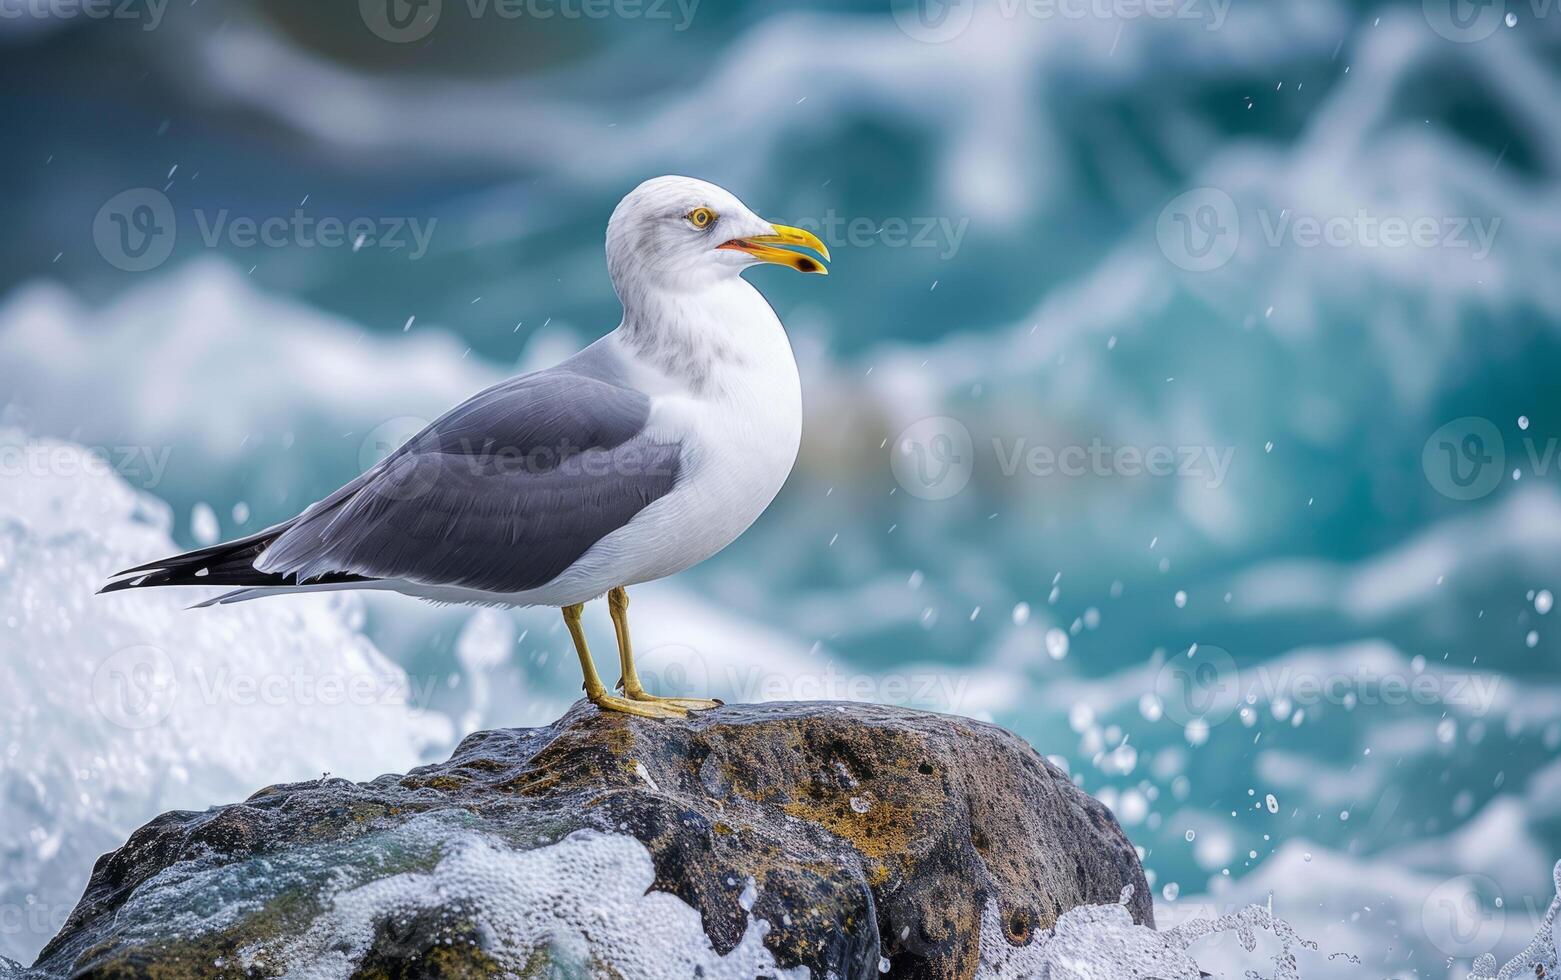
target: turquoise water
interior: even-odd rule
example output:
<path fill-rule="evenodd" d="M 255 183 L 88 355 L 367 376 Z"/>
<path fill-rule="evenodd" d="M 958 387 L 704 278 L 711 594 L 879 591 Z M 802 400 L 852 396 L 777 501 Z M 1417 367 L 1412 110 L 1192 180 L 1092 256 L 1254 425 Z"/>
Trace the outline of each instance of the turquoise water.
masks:
<path fill-rule="evenodd" d="M 836 255 L 829 278 L 750 272 L 792 331 L 809 418 L 799 467 L 773 508 L 729 550 L 643 600 L 661 680 L 747 697 L 857 696 L 962 712 L 1012 727 L 1113 806 L 1153 873 L 1163 922 L 1200 909 L 1268 900 L 1327 950 L 1357 954 L 1371 976 L 1431 976 L 1487 950 L 1511 954 L 1532 936 L 1561 846 L 1561 690 L 1550 594 L 1561 587 L 1561 490 L 1556 486 L 1561 236 L 1560 17 L 1528 3 L 1467 8 L 1467 21 L 1427 4 L 1263 3 L 1069 6 L 953 3 L 937 26 L 906 5 L 703 3 L 690 16 L 506 17 L 452 2 L 417 40 L 384 40 L 350 4 L 330 13 L 303 3 L 172 6 L 148 21 L 7 20 L 0 234 L 0 392 L 27 431 L 120 449 L 126 481 L 170 503 L 180 543 L 196 542 L 208 506 L 225 536 L 281 520 L 357 473 L 406 427 L 501 374 L 551 361 L 616 324 L 600 236 L 613 203 L 643 177 L 681 171 L 723 183 L 766 217 L 819 230 Z M 524 612 L 484 642 L 461 614 L 375 600 L 366 629 L 461 727 L 541 721 L 570 695 L 572 667 L 551 615 Z M 133 187 L 161 194 L 176 230 L 165 258 L 135 272 L 102 208 Z M 315 222 L 358 219 L 400 244 L 327 242 Z M 277 245 L 249 244 L 232 220 L 278 221 Z"/>

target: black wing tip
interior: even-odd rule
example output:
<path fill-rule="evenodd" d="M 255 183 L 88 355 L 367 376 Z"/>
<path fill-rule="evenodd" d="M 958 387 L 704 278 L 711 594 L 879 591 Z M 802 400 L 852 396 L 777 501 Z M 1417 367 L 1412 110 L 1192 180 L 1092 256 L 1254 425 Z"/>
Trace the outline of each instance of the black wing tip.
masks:
<path fill-rule="evenodd" d="M 127 578 L 121 577 L 130 573 L 122 572 L 113 576 L 116 580 L 108 582 L 94 593 L 100 595 L 130 589 L 142 585 L 147 575 L 137 575 Z"/>
<path fill-rule="evenodd" d="M 113 574 L 113 578 L 146 573 L 163 570 L 184 556 L 175 556 L 171 558 L 164 558 L 119 571 Z"/>

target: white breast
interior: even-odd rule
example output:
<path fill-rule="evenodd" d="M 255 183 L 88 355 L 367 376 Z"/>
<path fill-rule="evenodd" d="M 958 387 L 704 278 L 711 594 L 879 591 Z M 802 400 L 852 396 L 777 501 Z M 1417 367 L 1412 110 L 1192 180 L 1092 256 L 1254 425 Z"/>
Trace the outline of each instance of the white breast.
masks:
<path fill-rule="evenodd" d="M 630 523 L 602 539 L 555 581 L 525 597 L 524 602 L 564 604 L 590 599 L 615 586 L 636 584 L 677 573 L 715 554 L 740 536 L 774 499 L 795 464 L 801 436 L 801 390 L 796 364 L 784 330 L 768 303 L 747 283 L 737 278 L 731 286 L 702 296 L 698 310 L 682 310 L 684 328 L 709 331 L 708 339 L 720 353 L 704 371 L 665 370 L 617 337 L 614 342 L 630 383 L 653 397 L 648 435 L 683 445 L 677 487 L 639 513 Z M 704 322 L 688 324 L 690 312 Z M 695 350 L 694 356 L 705 356 L 711 350 Z"/>

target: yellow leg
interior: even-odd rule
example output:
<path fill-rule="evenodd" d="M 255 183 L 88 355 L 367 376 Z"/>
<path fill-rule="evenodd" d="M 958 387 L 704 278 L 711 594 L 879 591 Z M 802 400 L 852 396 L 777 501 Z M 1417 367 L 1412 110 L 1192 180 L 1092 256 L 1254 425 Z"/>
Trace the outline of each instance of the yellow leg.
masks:
<path fill-rule="evenodd" d="M 562 607 L 563 615 L 577 651 L 584 679 L 583 687 L 588 699 L 602 711 L 614 711 L 646 717 L 659 718 L 681 718 L 687 715 L 687 709 L 656 703 L 642 703 L 608 694 L 598 674 L 588 648 L 581 624 L 583 603 Z"/>
<path fill-rule="evenodd" d="M 723 702 L 717 700 L 661 697 L 649 694 L 643 688 L 635 667 L 627 618 L 628 597 L 624 587 L 616 587 L 608 593 L 608 604 L 615 630 L 619 651 L 621 671 L 620 687 L 628 699 L 636 702 L 669 705 L 688 710 L 703 710 L 720 706 Z"/>

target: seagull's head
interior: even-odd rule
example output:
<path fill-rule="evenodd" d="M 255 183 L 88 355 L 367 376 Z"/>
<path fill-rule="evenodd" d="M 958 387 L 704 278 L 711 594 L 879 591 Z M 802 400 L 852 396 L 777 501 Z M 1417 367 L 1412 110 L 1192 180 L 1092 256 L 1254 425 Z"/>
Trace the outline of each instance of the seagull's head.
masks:
<path fill-rule="evenodd" d="M 674 290 L 696 290 L 720 280 L 737 276 L 743 269 L 758 263 L 782 264 L 805 273 L 828 274 L 819 259 L 784 246 L 809 248 L 828 260 L 828 249 L 816 236 L 802 229 L 774 224 L 759 217 L 731 193 L 712 183 L 683 176 L 664 176 L 645 181 L 626 196 L 613 211 L 607 230 L 608 270 L 622 299 L 626 290 L 649 287 Z"/>

